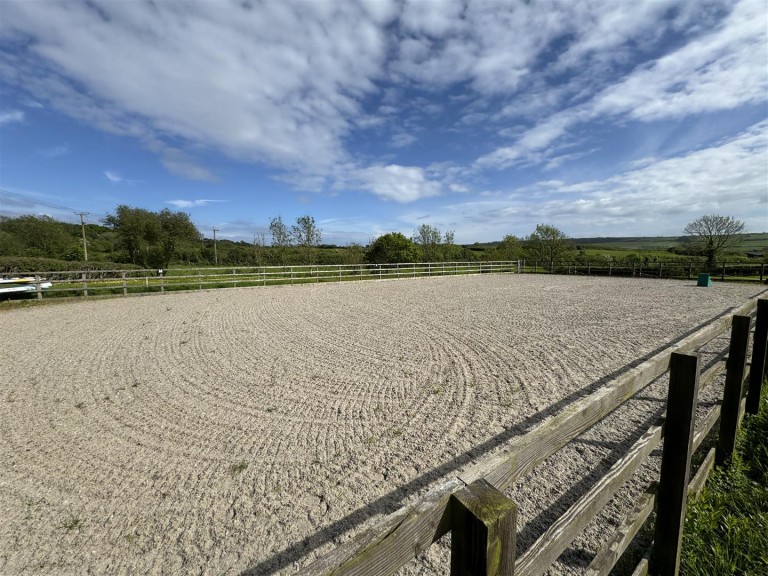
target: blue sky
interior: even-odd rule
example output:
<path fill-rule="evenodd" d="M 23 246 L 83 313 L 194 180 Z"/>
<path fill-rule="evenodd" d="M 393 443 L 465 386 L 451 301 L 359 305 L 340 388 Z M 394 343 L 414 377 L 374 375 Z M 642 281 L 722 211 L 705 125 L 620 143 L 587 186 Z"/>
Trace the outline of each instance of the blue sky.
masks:
<path fill-rule="evenodd" d="M 383 233 L 399 230 L 409 236 L 423 222 L 454 232 L 458 243 L 498 240 L 507 234 L 528 235 L 538 223 L 554 224 L 570 236 L 678 235 L 696 217 L 714 212 L 743 219 L 751 232 L 768 231 L 768 6 L 765 1 L 617 0 L 518 2 L 389 1 L 179 2 L 2 0 L 0 16 L 0 215 L 45 214 L 75 222 L 74 210 L 89 212 L 88 221 L 96 221 L 121 203 L 156 210 L 168 208 L 186 211 L 208 237 L 215 225 L 221 237 L 251 240 L 278 214 L 289 224 L 302 214 L 314 216 L 327 243 L 366 242 Z"/>

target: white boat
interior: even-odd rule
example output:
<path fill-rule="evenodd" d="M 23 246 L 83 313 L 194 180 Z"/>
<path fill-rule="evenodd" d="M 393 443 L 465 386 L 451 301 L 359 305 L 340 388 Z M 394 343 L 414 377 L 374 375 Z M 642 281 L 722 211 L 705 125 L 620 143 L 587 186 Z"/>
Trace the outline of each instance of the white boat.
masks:
<path fill-rule="evenodd" d="M 14 278 L 0 278 L 0 294 L 35 292 L 37 289 L 36 279 L 33 277 L 16 277 Z M 53 283 L 41 280 L 40 283 L 40 289 L 43 290 L 51 287 Z"/>

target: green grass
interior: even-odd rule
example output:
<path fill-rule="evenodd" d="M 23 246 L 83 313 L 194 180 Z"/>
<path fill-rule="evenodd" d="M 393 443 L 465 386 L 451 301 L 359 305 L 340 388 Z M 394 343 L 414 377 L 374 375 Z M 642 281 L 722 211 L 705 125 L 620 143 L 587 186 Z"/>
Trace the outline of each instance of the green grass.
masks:
<path fill-rule="evenodd" d="M 657 261 L 682 261 L 687 262 L 691 260 L 690 256 L 679 255 L 663 250 L 636 250 L 621 248 L 603 248 L 590 246 L 585 248 L 583 252 L 587 257 L 596 258 L 609 256 L 615 259 L 621 259 L 633 255 L 642 259 L 646 257 L 652 262 Z"/>
<path fill-rule="evenodd" d="M 594 248 L 614 250 L 624 250 L 632 252 L 644 251 L 665 251 L 671 247 L 680 245 L 680 237 L 618 237 L 614 238 L 574 238 L 574 243 L 590 249 Z M 739 240 L 732 250 L 743 253 L 750 251 L 763 251 L 768 252 L 768 233 L 747 233 L 739 236 Z"/>
<path fill-rule="evenodd" d="M 730 467 L 713 471 L 704 490 L 699 497 L 690 503 L 686 517 L 681 572 L 682 576 L 739 575 L 751 575 L 768 574 L 768 379 L 763 385 L 761 406 L 758 415 L 746 417 L 737 440 L 737 448 Z"/>
<path fill-rule="evenodd" d="M 70 513 L 68 517 L 64 523 L 60 527 L 68 532 L 74 530 L 79 529 L 83 524 L 83 519 L 74 513 Z"/>

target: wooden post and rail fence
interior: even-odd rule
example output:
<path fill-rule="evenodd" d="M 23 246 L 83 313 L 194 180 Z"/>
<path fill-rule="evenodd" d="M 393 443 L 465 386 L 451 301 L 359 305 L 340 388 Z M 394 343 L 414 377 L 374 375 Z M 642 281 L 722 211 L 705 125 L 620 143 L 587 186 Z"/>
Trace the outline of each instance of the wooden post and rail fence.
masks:
<path fill-rule="evenodd" d="M 538 262 L 512 261 L 433 262 L 417 263 L 270 266 L 188 269 L 174 268 L 162 271 L 146 269 L 116 270 L 87 270 L 13 273 L 14 276 L 34 277 L 34 294 L 39 299 L 50 296 L 83 296 L 103 294 L 124 295 L 134 293 L 228 287 L 353 281 L 496 273 L 552 273 L 576 275 L 589 275 L 628 276 L 641 278 L 666 278 L 691 279 L 703 269 L 692 262 L 642 263 L 632 264 L 559 262 L 551 269 Z M 765 282 L 765 263 L 722 263 L 714 279 Z M 48 288 L 43 287 L 44 282 L 53 284 Z"/>
<path fill-rule="evenodd" d="M 713 279 L 754 281 L 762 283 L 766 280 L 766 264 L 761 262 L 726 261 L 719 263 L 715 269 L 709 269 L 703 261 L 672 260 L 659 262 L 618 262 L 611 260 L 569 261 L 565 260 L 552 263 L 543 263 L 539 261 L 524 261 L 521 271 L 532 273 L 548 273 L 586 275 L 621 276 L 645 278 L 693 279 L 701 272 L 710 273 Z"/>
<path fill-rule="evenodd" d="M 235 287 L 371 280 L 379 280 L 461 275 L 509 273 L 521 273 L 522 261 L 475 261 L 465 262 L 325 265 L 270 266 L 223 268 L 153 270 L 148 269 L 116 270 L 90 270 L 14 273 L 13 276 L 34 277 L 34 293 L 37 298 L 60 296 L 85 296 L 102 294 L 125 295 L 146 292 L 165 292 L 171 290 L 201 290 L 205 288 Z M 43 288 L 43 282 L 51 283 L 50 288 Z"/>
<path fill-rule="evenodd" d="M 655 535 L 651 548 L 638 563 L 632 576 L 677 576 L 688 493 L 698 493 L 714 465 L 727 465 L 734 449 L 736 435 L 744 412 L 756 413 L 760 403 L 761 384 L 766 375 L 766 341 L 768 334 L 768 299 L 754 298 L 612 380 L 609 384 L 579 400 L 522 435 L 510 440 L 501 452 L 482 460 L 460 475 L 436 487 L 418 501 L 396 511 L 298 572 L 303 576 L 384 576 L 392 574 L 451 531 L 451 576 L 532 576 L 542 574 L 571 544 L 658 446 L 664 445 L 659 480 L 648 486 L 636 505 L 604 543 L 584 573 L 590 576 L 606 576 L 656 510 Z M 665 416 L 640 436 L 621 458 L 521 555 L 515 556 L 517 504 L 503 494 L 510 486 L 669 370 L 669 391 Z M 696 423 L 697 394 L 726 372 L 722 403 L 713 407 Z M 697 350 L 730 329 L 730 343 L 711 367 L 702 373 Z M 715 445 L 709 450 L 691 479 L 691 458 L 719 422 L 719 430 Z M 747 362 L 752 318 L 756 315 L 751 362 Z"/>

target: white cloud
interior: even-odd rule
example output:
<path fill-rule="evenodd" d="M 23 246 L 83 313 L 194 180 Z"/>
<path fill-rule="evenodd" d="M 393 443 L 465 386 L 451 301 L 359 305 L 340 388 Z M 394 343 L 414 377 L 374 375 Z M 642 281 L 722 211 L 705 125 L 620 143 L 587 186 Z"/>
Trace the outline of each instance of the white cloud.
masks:
<path fill-rule="evenodd" d="M 196 180 L 212 182 L 217 178 L 207 169 L 197 164 L 193 161 L 184 153 L 178 149 L 167 148 L 163 153 L 161 162 L 166 169 L 170 172 L 190 180 Z"/>
<path fill-rule="evenodd" d="M 574 127 L 593 121 L 658 120 L 764 102 L 768 86 L 765 58 L 765 5 L 763 0 L 689 2 L 685 0 L 638 2 L 551 0 L 546 4 L 486 0 L 441 2 L 381 0 L 358 2 L 163 2 L 153 3 L 72 0 L 68 2 L 6 2 L 0 36 L 14 50 L 0 50 L 0 79 L 29 93 L 27 101 L 51 108 L 107 131 L 137 139 L 172 173 L 188 179 L 213 182 L 217 177 L 204 161 L 209 152 L 278 169 L 272 176 L 303 190 L 339 191 L 350 183 L 383 199 L 406 202 L 467 189 L 468 172 L 453 165 L 449 173 L 400 159 L 391 148 L 403 148 L 428 134 L 427 120 L 435 127 L 455 113 L 454 129 L 487 130 L 504 139 L 492 144 L 470 142 L 477 176 L 483 169 L 544 163 L 549 169 L 579 156 L 569 140 Z M 381 144 L 391 149 L 360 152 L 353 144 L 365 130 L 380 135 Z M 429 156 L 430 163 L 449 159 Z"/>
<path fill-rule="evenodd" d="M 411 134 L 400 132 L 393 135 L 390 141 L 390 146 L 397 148 L 402 148 L 408 146 L 417 140 L 417 138 Z"/>
<path fill-rule="evenodd" d="M 104 175 L 112 184 L 122 183 L 124 179 L 120 175 L 115 172 L 110 170 L 104 171 Z"/>
<path fill-rule="evenodd" d="M 508 233 L 527 235 L 538 222 L 552 223 L 572 236 L 616 235 L 618 229 L 622 235 L 681 235 L 685 224 L 703 214 L 716 213 L 734 216 L 746 222 L 748 230 L 756 232 L 768 231 L 768 120 L 753 126 L 737 136 L 723 140 L 715 145 L 666 159 L 648 158 L 636 163 L 631 169 L 606 179 L 569 183 L 555 180 L 543 181 L 508 193 L 504 199 L 488 195 L 490 199 L 450 205 L 438 217 L 443 219 L 460 218 L 462 223 L 457 227 L 457 238 L 471 239 L 481 225 L 485 240 L 497 239 Z"/>
<path fill-rule="evenodd" d="M 340 139 L 350 130 L 350 119 L 361 113 L 359 100 L 376 89 L 371 80 L 379 75 L 387 51 L 383 27 L 387 10 L 350 3 L 309 3 L 267 2 L 249 10 L 238 3 L 159 3 L 151 7 L 130 2 L 86 2 L 20 3 L 4 6 L 3 35 L 30 35 L 30 50 L 4 62 L 2 74 L 18 83 L 25 67 L 31 80 L 27 85 L 36 97 L 76 117 L 112 131 L 165 142 L 167 135 L 224 152 L 237 159 L 320 170 L 347 156 Z M 174 158 L 162 160 L 171 171 L 206 180 L 210 175 Z"/>
<path fill-rule="evenodd" d="M 684 116 L 709 111 L 731 109 L 744 104 L 764 101 L 768 92 L 768 69 L 765 52 L 768 41 L 768 29 L 765 22 L 766 11 L 764 2 L 739 2 L 719 29 L 698 39 L 638 70 L 619 83 L 606 89 L 595 99 L 592 115 L 615 114 L 627 114 L 632 118 L 645 121 Z"/>
<path fill-rule="evenodd" d="M 142 180 L 134 179 L 129 179 L 124 177 L 118 173 L 113 170 L 107 170 L 103 172 L 105 177 L 110 183 L 115 184 L 121 184 L 132 185 L 139 184 L 143 182 Z"/>
<path fill-rule="evenodd" d="M 550 115 L 520 136 L 512 145 L 501 147 L 477 159 L 476 166 L 483 168 L 504 168 L 525 162 L 546 160 L 548 154 L 574 126 L 597 120 L 606 121 L 626 118 L 644 122 L 736 108 L 743 105 L 764 102 L 768 93 L 768 70 L 765 57 L 765 47 L 768 42 L 768 31 L 764 23 L 766 12 L 764 3 L 742 0 L 722 23 L 712 31 L 655 60 L 638 67 L 620 80 L 606 87 L 585 102 Z"/>
<path fill-rule="evenodd" d="M 421 199 L 439 195 L 441 191 L 441 186 L 439 182 L 429 179 L 425 174 L 424 170 L 418 167 L 409 167 L 397 165 L 373 166 L 357 171 L 354 177 L 358 182 L 360 187 L 369 191 L 384 199 L 393 200 L 400 203 L 408 203 Z"/>
<path fill-rule="evenodd" d="M 166 201 L 166 203 L 174 206 L 180 209 L 198 207 L 204 206 L 211 203 L 217 202 L 221 202 L 224 200 L 201 199 L 191 200 L 178 199 Z"/>
<path fill-rule="evenodd" d="M 4 111 L 0 112 L 0 126 L 3 125 L 12 123 L 23 122 L 25 119 L 25 112 L 17 110 L 13 110 L 9 111 Z"/>
<path fill-rule="evenodd" d="M 69 145 L 61 145 L 39 150 L 38 153 L 42 156 L 48 158 L 54 158 L 64 156 L 70 154 L 70 149 Z"/>

